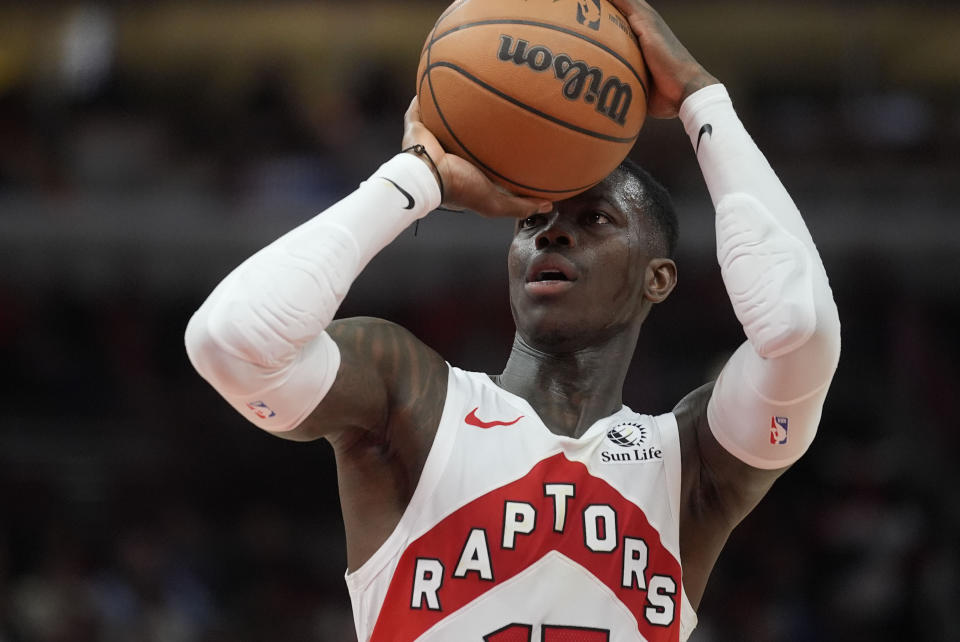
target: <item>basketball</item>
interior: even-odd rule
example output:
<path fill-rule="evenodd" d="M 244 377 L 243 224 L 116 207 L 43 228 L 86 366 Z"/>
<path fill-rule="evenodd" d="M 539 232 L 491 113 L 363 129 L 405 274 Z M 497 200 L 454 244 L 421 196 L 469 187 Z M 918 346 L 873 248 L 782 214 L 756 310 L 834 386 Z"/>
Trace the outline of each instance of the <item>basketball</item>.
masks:
<path fill-rule="evenodd" d="M 495 182 L 514 193 L 553 200 L 569 198 L 600 182 L 626 157 L 638 135 L 646 115 L 648 77 L 639 46 L 625 18 L 606 0 L 457 0 L 440 16 L 426 41 L 420 60 L 417 83 L 422 121 L 446 149 L 471 161 Z"/>

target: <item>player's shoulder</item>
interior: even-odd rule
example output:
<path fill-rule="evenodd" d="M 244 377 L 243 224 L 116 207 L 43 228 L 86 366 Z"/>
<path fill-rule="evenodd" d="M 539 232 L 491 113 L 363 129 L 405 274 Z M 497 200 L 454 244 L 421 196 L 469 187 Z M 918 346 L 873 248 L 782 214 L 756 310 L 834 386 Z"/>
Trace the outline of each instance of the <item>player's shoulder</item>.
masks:
<path fill-rule="evenodd" d="M 409 333 L 408 330 L 399 324 L 382 318 L 370 316 L 357 316 L 333 320 L 328 327 L 328 332 L 350 333 L 379 332 L 386 332 Z"/>
<path fill-rule="evenodd" d="M 301 432 L 308 438 L 333 435 L 334 446 L 354 443 L 359 436 L 385 439 L 387 434 L 415 430 L 418 426 L 431 425 L 437 421 L 446 394 L 447 364 L 442 358 L 407 329 L 397 323 L 373 317 L 353 317 L 333 321 L 326 330 L 339 349 L 340 363 L 333 386 L 302 427 Z"/>
<path fill-rule="evenodd" d="M 328 326 L 327 331 L 341 349 L 345 349 L 377 359 L 407 356 L 418 354 L 433 360 L 440 359 L 438 354 L 411 331 L 400 324 L 377 317 L 361 316 L 335 320 Z"/>
<path fill-rule="evenodd" d="M 421 395 L 425 394 L 424 387 L 445 389 L 448 369 L 446 361 L 434 350 L 408 329 L 398 323 L 375 317 L 352 317 L 334 321 L 327 330 L 340 349 L 343 364 L 360 373 L 372 367 L 390 388 L 392 400 L 413 403 Z"/>
<path fill-rule="evenodd" d="M 695 429 L 700 423 L 706 420 L 706 409 L 716 383 L 712 381 L 697 388 L 686 395 L 675 405 L 672 411 L 677 420 L 678 428 L 682 433 L 687 430 Z"/>

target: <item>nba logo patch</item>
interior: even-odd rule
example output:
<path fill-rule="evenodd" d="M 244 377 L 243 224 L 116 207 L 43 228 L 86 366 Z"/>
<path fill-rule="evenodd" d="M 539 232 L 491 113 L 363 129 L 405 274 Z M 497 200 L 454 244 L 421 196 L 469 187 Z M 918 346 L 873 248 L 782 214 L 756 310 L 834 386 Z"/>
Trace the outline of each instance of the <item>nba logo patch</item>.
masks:
<path fill-rule="evenodd" d="M 277 414 L 262 401 L 256 401 L 245 404 L 258 417 L 262 419 L 267 419 L 275 416 Z"/>
<path fill-rule="evenodd" d="M 591 29 L 599 32 L 602 12 L 600 0 L 579 0 L 577 8 L 577 22 L 582 25 L 586 25 L 590 29 Z"/>
<path fill-rule="evenodd" d="M 770 444 L 775 445 L 783 445 L 787 443 L 788 419 L 787 417 L 774 416 L 771 418 L 770 437 Z"/>

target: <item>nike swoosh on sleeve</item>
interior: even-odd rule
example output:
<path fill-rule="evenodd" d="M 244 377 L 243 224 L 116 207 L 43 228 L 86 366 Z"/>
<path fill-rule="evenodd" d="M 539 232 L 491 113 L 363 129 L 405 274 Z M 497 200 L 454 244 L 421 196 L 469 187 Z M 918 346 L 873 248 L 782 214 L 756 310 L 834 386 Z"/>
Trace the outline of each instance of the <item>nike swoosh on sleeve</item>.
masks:
<path fill-rule="evenodd" d="M 392 185 L 407 199 L 408 203 L 404 209 L 408 210 L 412 210 L 415 205 L 415 201 L 411 194 L 391 179 L 382 176 L 378 177 L 388 182 Z"/>
<path fill-rule="evenodd" d="M 707 123 L 702 126 L 699 131 L 696 147 L 695 153 L 698 153 L 701 140 L 705 134 L 712 138 L 712 133 L 713 129 L 711 124 Z"/>

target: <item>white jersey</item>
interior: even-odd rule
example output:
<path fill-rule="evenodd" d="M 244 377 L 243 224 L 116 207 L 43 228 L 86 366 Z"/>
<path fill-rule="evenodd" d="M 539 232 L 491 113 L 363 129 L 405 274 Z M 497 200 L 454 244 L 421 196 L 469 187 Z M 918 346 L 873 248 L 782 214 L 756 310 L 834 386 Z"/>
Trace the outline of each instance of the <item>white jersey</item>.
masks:
<path fill-rule="evenodd" d="M 679 549 L 680 450 L 676 419 L 671 413 L 654 417 L 635 413 L 626 407 L 594 424 L 578 439 L 554 435 L 525 400 L 496 386 L 487 375 L 450 368 L 445 405 L 435 439 L 410 503 L 393 533 L 367 563 L 346 576 L 360 642 L 623 642 L 687 640 L 697 618 L 683 591 Z"/>

